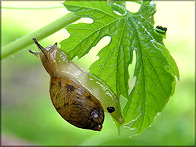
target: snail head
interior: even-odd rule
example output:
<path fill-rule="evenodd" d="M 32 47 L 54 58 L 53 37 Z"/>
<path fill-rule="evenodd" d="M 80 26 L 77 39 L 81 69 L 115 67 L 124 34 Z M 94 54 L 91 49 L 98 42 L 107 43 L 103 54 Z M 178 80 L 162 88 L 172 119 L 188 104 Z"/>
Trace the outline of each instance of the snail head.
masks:
<path fill-rule="evenodd" d="M 36 44 L 40 52 L 32 51 L 34 50 L 29 50 L 29 52 L 33 54 L 37 57 L 41 59 L 42 63 L 46 70 L 50 75 L 54 73 L 57 68 L 58 64 L 68 60 L 70 60 L 70 59 L 69 55 L 65 52 L 61 50 L 60 49 L 57 45 L 57 43 L 53 44 L 55 45 L 50 45 L 45 48 L 38 43 L 36 39 L 37 38 L 33 38 L 34 43 Z"/>

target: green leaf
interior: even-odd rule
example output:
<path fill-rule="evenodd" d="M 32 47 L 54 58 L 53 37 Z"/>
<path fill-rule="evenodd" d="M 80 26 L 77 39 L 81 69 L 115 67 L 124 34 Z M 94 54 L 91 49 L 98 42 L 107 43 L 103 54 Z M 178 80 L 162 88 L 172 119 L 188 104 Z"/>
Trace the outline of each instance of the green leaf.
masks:
<path fill-rule="evenodd" d="M 127 98 L 128 96 L 128 66 L 132 59 L 131 42 L 129 30 L 130 30 L 130 26 L 126 24 L 126 17 L 118 15 L 114 13 L 112 8 L 106 2 L 102 1 L 66 1 L 64 4 L 68 10 L 75 12 L 76 15 L 83 17 L 89 17 L 94 20 L 93 24 L 77 24 L 71 25 L 66 28 L 68 32 L 72 35 L 67 39 L 61 42 L 61 49 L 66 50 L 70 55 L 73 59 L 76 56 L 81 57 L 88 53 L 90 49 L 98 43 L 100 39 L 107 35 L 112 37 L 112 41 L 105 47 L 100 51 L 98 55 L 99 55 L 100 59 L 93 64 L 90 68 L 90 72 L 98 77 L 108 84 L 112 90 L 116 93 L 118 97 L 122 95 Z"/>
<path fill-rule="evenodd" d="M 130 17 L 131 22 L 136 29 L 134 34 L 136 39 L 136 45 L 135 49 L 136 53 L 136 66 L 134 76 L 137 76 L 136 80 L 135 85 L 129 96 L 129 100 L 124 110 L 125 123 L 127 123 L 127 126 L 131 128 L 136 128 L 136 134 L 140 134 L 144 130 L 151 125 L 158 112 L 161 112 L 164 107 L 168 101 L 170 96 L 172 95 L 174 90 L 175 76 L 179 79 L 179 72 L 175 62 L 165 47 L 162 42 L 162 37 L 155 35 L 157 34 L 151 30 L 153 30 L 151 22 L 155 22 L 151 18 L 153 17 L 146 13 L 148 11 L 148 7 L 141 7 L 138 14 L 133 17 Z M 150 6 L 148 3 L 149 8 L 154 5 L 154 4 Z M 150 9 L 153 10 L 153 7 Z"/>
<path fill-rule="evenodd" d="M 128 101 L 123 111 L 125 121 L 125 125 L 130 128 L 136 128 L 136 133 L 139 134 L 145 129 L 151 125 L 158 112 L 161 112 L 172 94 L 173 94 L 175 86 L 175 75 L 179 80 L 179 72 L 175 62 L 164 45 L 162 36 L 154 31 L 154 20 L 153 16 L 156 11 L 156 4 L 150 1 L 143 1 L 139 10 L 137 13 L 132 13 L 128 11 L 121 5 L 113 3 L 108 4 L 104 1 L 71 1 L 67 0 L 64 4 L 68 10 L 73 12 L 80 17 L 88 17 L 93 19 L 93 24 L 87 24 L 83 23 L 70 25 L 65 29 L 70 33 L 70 37 L 61 42 L 61 49 L 67 51 L 73 59 L 76 55 L 80 58 L 89 52 L 91 48 L 97 44 L 102 37 L 110 36 L 111 40 L 109 44 L 100 50 L 98 54 L 99 59 L 91 65 L 90 72 L 101 79 L 103 81 L 116 93 L 118 97 L 122 96 L 128 99 Z M 131 64 L 134 50 L 136 53 L 136 64 L 134 74 L 136 79 L 135 85 L 130 94 L 128 92 L 128 78 L 129 80 L 128 67 Z"/>
<path fill-rule="evenodd" d="M 119 5 L 125 8 L 126 4 L 125 1 L 108 1 L 109 6 L 110 5 L 113 5 L 114 3 Z"/>

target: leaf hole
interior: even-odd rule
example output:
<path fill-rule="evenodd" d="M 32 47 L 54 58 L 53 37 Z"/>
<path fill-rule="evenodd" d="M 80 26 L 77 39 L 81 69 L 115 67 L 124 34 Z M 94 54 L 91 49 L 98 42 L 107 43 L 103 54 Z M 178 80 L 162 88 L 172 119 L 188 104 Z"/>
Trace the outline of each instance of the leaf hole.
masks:
<path fill-rule="evenodd" d="M 129 85 L 129 92 L 128 90 L 129 94 L 132 90 L 134 86 L 136 81 L 136 77 L 134 77 L 134 73 L 136 64 L 136 58 L 135 49 L 133 52 L 133 59 L 131 65 L 130 63 L 128 67 L 129 77 L 128 83 Z"/>
<path fill-rule="evenodd" d="M 86 71 L 88 71 L 89 67 L 97 60 L 100 58 L 97 55 L 99 51 L 110 43 L 111 39 L 111 37 L 110 36 L 106 36 L 104 37 L 97 43 L 95 47 L 92 47 L 90 51 L 89 50 L 88 54 L 84 55 L 83 57 L 79 59 L 77 57 L 77 59 L 75 58 L 73 59 L 74 63 L 75 63 L 80 66 Z"/>
<path fill-rule="evenodd" d="M 134 2 L 126 2 L 126 9 L 130 11 L 131 12 L 135 13 L 139 11 L 141 4 Z"/>
<path fill-rule="evenodd" d="M 95 21 L 91 18 L 82 18 L 78 20 L 73 23 L 73 24 L 84 23 L 90 24 L 94 22 Z"/>

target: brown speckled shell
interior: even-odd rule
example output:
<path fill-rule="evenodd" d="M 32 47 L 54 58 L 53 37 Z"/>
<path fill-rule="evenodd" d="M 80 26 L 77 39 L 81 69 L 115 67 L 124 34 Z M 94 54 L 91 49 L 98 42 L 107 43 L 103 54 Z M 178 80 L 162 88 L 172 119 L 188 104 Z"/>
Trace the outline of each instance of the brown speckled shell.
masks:
<path fill-rule="evenodd" d="M 99 100 L 94 97 L 94 96 L 80 85 L 76 83 L 72 80 L 64 76 L 60 75 L 53 75 L 52 77 L 51 75 L 50 86 L 50 95 L 54 106 L 60 115 L 67 121 L 73 125 L 80 128 L 100 131 L 101 130 L 104 119 L 104 111 Z"/>

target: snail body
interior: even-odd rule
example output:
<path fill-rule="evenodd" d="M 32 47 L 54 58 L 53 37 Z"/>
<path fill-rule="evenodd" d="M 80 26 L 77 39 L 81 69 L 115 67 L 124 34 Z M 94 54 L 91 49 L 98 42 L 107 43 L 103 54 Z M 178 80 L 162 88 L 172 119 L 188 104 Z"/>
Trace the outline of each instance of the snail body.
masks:
<path fill-rule="evenodd" d="M 40 51 L 41 52 L 37 52 L 30 50 L 30 52 L 40 58 L 44 67 L 50 76 L 50 96 L 53 104 L 56 109 L 61 116 L 67 121 L 73 125 L 80 128 L 95 130 L 100 131 L 104 120 L 104 111 L 109 113 L 116 120 L 120 123 L 123 123 L 124 121 L 121 115 L 119 102 L 115 95 L 112 91 L 105 83 L 98 79 L 94 76 L 86 72 L 75 64 L 71 60 L 70 56 L 65 52 L 59 49 L 56 43 L 45 48 L 38 43 L 34 37 L 33 39 L 34 41 Z"/>

